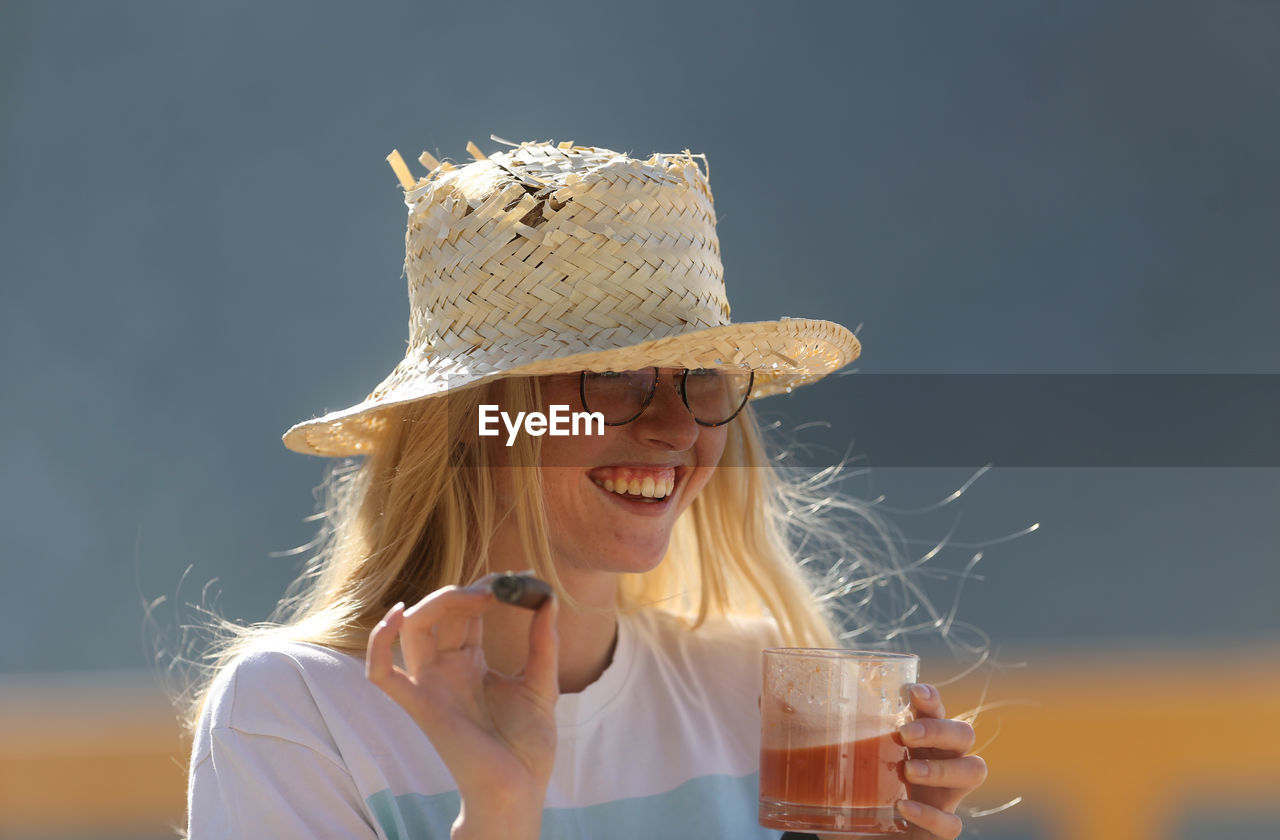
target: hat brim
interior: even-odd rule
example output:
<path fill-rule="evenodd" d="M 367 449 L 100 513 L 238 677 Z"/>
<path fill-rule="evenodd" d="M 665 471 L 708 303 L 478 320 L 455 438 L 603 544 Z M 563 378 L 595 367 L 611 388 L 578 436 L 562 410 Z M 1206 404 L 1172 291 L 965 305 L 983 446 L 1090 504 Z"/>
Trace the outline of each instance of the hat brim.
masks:
<path fill-rule="evenodd" d="M 286 447 L 299 453 L 335 457 L 364 455 L 371 452 L 387 409 L 506 377 L 659 367 L 750 369 L 756 373 L 752 399 L 783 392 L 818 380 L 857 359 L 861 349 L 858 339 L 847 328 L 829 321 L 793 318 L 776 321 L 739 323 L 701 329 L 625 346 L 560 355 L 564 348 L 544 347 L 545 359 L 523 349 L 513 357 L 497 357 L 491 352 L 475 357 L 407 357 L 373 393 L 359 404 L 294 425 L 282 437 Z"/>

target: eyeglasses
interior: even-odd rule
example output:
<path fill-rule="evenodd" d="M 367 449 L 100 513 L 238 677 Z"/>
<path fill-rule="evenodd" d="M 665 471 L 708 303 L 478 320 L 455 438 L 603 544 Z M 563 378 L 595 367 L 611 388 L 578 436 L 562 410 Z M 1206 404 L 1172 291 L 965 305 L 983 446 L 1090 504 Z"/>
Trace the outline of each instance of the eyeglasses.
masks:
<path fill-rule="evenodd" d="M 635 420 L 651 403 L 656 392 L 660 373 L 657 367 L 632 371 L 610 372 L 582 371 L 580 381 L 580 393 L 584 407 L 590 412 L 601 412 L 605 425 L 620 426 Z M 743 409 L 750 395 L 754 381 L 754 372 L 716 369 L 685 369 L 679 375 L 679 389 L 683 401 L 699 425 L 713 427 L 727 424 Z"/>

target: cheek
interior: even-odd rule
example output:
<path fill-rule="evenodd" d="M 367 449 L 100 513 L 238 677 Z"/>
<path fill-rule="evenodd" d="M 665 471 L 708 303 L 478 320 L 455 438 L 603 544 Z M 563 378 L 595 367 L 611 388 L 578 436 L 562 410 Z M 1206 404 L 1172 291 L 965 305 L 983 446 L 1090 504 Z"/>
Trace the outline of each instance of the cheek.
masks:
<path fill-rule="evenodd" d="M 689 476 L 685 493 L 681 503 L 681 512 L 687 509 L 705 487 L 714 472 L 715 467 L 698 467 Z"/>
<path fill-rule="evenodd" d="M 729 425 L 715 427 L 704 427 L 701 431 L 698 443 L 698 461 L 700 467 L 704 465 L 713 468 L 718 465 L 724 453 L 729 432 Z"/>
<path fill-rule="evenodd" d="M 696 445 L 697 455 L 697 466 L 689 476 L 686 499 L 686 505 L 703 489 L 714 473 L 724 451 L 728 433 L 727 426 L 702 428 Z"/>

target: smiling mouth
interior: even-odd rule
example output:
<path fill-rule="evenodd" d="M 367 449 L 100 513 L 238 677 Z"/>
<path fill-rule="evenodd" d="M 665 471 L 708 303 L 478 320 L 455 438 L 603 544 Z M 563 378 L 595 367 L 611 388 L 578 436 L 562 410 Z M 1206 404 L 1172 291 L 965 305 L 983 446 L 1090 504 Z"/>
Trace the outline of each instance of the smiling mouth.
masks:
<path fill-rule="evenodd" d="M 647 499 L 657 501 L 665 499 L 673 493 L 678 480 L 677 468 L 671 467 L 656 468 L 636 467 L 605 467 L 592 470 L 588 477 L 598 486 L 608 492 L 633 500 Z"/>

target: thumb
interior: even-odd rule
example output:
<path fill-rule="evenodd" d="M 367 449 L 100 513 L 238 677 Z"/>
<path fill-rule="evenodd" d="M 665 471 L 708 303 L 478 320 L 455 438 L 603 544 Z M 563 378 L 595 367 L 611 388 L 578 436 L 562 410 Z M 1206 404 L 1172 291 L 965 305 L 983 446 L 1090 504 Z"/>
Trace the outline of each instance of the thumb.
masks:
<path fill-rule="evenodd" d="M 527 686 L 541 696 L 553 702 L 559 696 L 558 669 L 559 644 L 557 622 L 559 608 L 557 596 L 552 595 L 537 609 L 530 627 L 529 650 L 524 673 L 524 680 Z"/>

